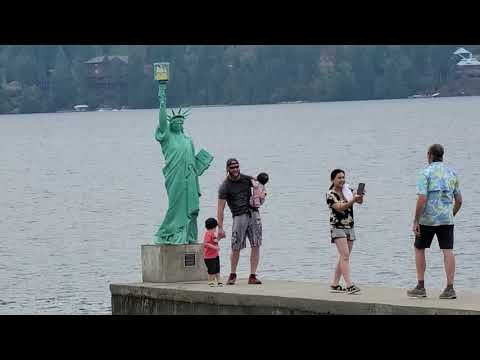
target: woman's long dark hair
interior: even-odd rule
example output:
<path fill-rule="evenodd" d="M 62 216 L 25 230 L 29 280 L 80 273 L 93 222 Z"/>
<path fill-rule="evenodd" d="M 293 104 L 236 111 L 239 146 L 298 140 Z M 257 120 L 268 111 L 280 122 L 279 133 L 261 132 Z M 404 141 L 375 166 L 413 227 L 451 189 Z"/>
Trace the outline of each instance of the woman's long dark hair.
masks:
<path fill-rule="evenodd" d="M 334 185 L 333 186 L 333 181 L 337 175 L 337 174 L 342 173 L 346 174 L 345 173 L 345 171 L 341 169 L 334 169 L 331 173 L 330 177 L 332 182 L 331 186 L 329 188 L 330 191 L 332 189 Z"/>

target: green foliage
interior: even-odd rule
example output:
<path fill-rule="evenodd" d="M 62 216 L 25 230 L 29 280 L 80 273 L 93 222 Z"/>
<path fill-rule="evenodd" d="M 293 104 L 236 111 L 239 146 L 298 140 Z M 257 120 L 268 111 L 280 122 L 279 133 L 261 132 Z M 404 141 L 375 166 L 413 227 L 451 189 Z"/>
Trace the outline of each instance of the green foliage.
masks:
<path fill-rule="evenodd" d="M 125 106 L 132 108 L 154 108 L 158 106 L 157 92 L 158 88 L 151 72 L 145 73 L 145 66 L 157 62 L 170 62 L 171 71 L 168 92 L 168 106 L 227 104 L 252 104 L 302 100 L 310 101 L 358 100 L 367 99 L 402 98 L 416 92 L 431 91 L 439 88 L 450 76 L 454 63 L 451 55 L 457 46 L 340 45 L 318 46 L 283 45 L 268 46 L 264 45 L 247 46 L 207 45 L 42 45 L 20 46 L 0 46 L 0 76 L 0 113 L 8 113 L 19 107 L 20 112 L 54 111 L 70 109 L 76 104 L 88 104 L 92 107 L 107 105 L 118 107 Z M 85 60 L 102 55 L 117 55 L 128 56 L 128 71 L 125 77 L 119 61 L 113 61 L 110 70 L 111 79 L 125 79 L 126 85 L 95 89 L 88 78 Z M 21 86 L 21 90 L 13 90 L 5 85 L 14 81 Z"/>
<path fill-rule="evenodd" d="M 53 73 L 51 81 L 50 101 L 54 108 L 62 110 L 70 109 L 75 105 L 74 103 L 76 99 L 78 86 L 74 81 L 71 65 L 62 46 L 58 46 Z"/>
<path fill-rule="evenodd" d="M 8 94 L 2 89 L 0 89 L 0 114 L 5 114 L 9 113 L 13 110 L 12 107 L 12 106 L 9 100 Z"/>
<path fill-rule="evenodd" d="M 21 113 L 37 113 L 46 111 L 46 103 L 44 98 L 44 94 L 42 92 L 37 86 L 33 85 L 33 86 L 26 88 L 21 95 L 19 105 L 19 109 Z"/>

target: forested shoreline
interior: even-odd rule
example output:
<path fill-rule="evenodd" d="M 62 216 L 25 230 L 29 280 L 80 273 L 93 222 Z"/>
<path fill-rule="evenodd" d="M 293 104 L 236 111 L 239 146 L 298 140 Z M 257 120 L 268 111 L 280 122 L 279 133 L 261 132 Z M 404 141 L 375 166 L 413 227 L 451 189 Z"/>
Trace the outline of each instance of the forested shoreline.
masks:
<path fill-rule="evenodd" d="M 170 62 L 171 78 L 168 89 L 168 106 L 263 104 L 297 101 L 326 101 L 404 98 L 414 93 L 433 92 L 446 82 L 455 63 L 452 54 L 459 45 L 414 45 L 410 46 L 390 45 L 323 45 L 313 46 L 291 45 L 131 45 L 5 45 L 0 47 L 0 114 L 50 112 L 70 110 L 77 104 L 87 104 L 92 109 L 104 106 L 135 108 L 154 108 L 158 106 L 157 85 L 148 69 L 155 62 Z M 126 84 L 119 92 L 111 104 L 106 104 L 101 92 L 92 90 L 92 80 L 88 78 L 86 64 L 89 59 L 104 55 L 128 57 Z M 117 78 L 117 74 L 111 73 L 112 79 Z"/>

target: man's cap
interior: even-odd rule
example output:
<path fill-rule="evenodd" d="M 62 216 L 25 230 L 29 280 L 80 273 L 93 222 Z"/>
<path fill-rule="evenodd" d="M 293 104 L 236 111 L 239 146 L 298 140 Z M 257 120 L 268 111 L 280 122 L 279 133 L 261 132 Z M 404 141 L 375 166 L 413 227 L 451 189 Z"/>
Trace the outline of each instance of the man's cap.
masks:
<path fill-rule="evenodd" d="M 235 164 L 239 164 L 239 161 L 238 160 L 234 158 L 231 158 L 227 160 L 226 165 L 227 169 L 230 165 Z"/>

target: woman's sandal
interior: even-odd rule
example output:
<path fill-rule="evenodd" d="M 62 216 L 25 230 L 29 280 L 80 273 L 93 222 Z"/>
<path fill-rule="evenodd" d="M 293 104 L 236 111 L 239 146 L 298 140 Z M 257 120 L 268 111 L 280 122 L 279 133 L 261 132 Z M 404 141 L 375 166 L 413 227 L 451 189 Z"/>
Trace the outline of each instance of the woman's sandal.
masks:
<path fill-rule="evenodd" d="M 330 292 L 335 293 L 345 293 L 346 291 L 347 290 L 340 285 L 335 285 L 337 286 L 330 285 Z"/>

